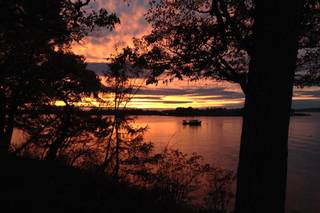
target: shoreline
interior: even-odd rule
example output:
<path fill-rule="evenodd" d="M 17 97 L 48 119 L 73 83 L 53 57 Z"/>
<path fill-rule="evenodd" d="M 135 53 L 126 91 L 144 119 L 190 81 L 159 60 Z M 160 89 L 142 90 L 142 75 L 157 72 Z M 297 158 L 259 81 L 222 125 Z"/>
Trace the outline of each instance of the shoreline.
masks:
<path fill-rule="evenodd" d="M 187 116 L 194 117 L 196 116 L 201 117 L 243 117 L 243 109 L 229 109 L 221 108 L 203 109 L 183 108 L 179 108 L 172 110 L 162 110 L 136 109 L 128 109 L 120 110 L 116 112 L 114 110 L 106 109 L 102 109 L 96 108 L 88 109 L 78 108 L 78 113 L 82 114 L 91 115 L 112 115 L 119 114 L 133 116 L 162 116 L 185 117 L 189 117 Z M 50 107 L 46 109 L 28 110 L 19 111 L 20 114 L 34 113 L 47 114 L 53 114 L 60 113 L 65 109 L 62 107 Z M 315 113 L 320 112 L 320 109 L 302 110 L 304 109 L 295 110 L 293 109 L 290 114 L 290 116 L 312 116 L 311 113 Z"/>

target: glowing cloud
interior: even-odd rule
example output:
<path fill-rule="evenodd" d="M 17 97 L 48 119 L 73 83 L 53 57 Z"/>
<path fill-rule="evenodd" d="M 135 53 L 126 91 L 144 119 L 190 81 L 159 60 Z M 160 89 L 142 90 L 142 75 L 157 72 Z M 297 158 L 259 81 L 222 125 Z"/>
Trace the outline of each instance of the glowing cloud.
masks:
<path fill-rule="evenodd" d="M 116 12 L 120 19 L 121 24 L 116 25 L 115 29 L 111 32 L 106 30 L 102 30 L 93 33 L 89 35 L 90 36 L 80 43 L 75 43 L 72 45 L 72 49 L 75 53 L 86 56 L 86 62 L 105 62 L 108 57 L 115 52 L 117 48 L 121 48 L 127 46 L 131 46 L 133 36 L 138 38 L 150 32 L 151 30 L 151 26 L 147 24 L 144 18 L 144 15 L 148 6 L 148 0 L 143 1 L 143 0 L 132 1 L 129 6 L 125 1 L 117 0 L 103 1 L 105 0 L 97 0 L 90 5 L 91 9 L 107 8 L 111 12 Z"/>

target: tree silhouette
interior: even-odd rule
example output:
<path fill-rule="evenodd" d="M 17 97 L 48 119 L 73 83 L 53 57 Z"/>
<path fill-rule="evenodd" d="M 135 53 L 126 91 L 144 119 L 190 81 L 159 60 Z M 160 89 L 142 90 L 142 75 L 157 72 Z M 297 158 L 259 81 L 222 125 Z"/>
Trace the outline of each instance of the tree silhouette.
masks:
<path fill-rule="evenodd" d="M 55 160 L 63 155 L 62 149 L 67 149 L 83 142 L 89 143 L 90 133 L 95 134 L 96 130 L 101 124 L 96 117 L 84 112 L 78 105 L 84 97 L 95 95 L 98 99 L 97 94 L 101 89 L 100 82 L 95 73 L 86 69 L 83 57 L 77 56 L 71 53 L 67 53 L 53 52 L 48 61 L 42 64 L 43 69 L 47 71 L 46 75 L 38 75 L 38 80 L 42 83 L 36 84 L 34 83 L 32 89 L 35 91 L 31 94 L 38 94 L 38 99 L 35 99 L 24 106 L 20 106 L 18 114 L 15 118 L 15 126 L 23 131 L 27 136 L 27 140 L 22 142 L 15 149 L 15 153 L 27 149 L 33 150 L 34 153 L 43 152 L 43 154 L 37 154 L 49 160 Z M 55 102 L 60 102 L 61 106 L 55 106 Z"/>
<path fill-rule="evenodd" d="M 134 124 L 135 118 L 127 115 L 125 111 L 129 103 L 139 89 L 140 86 L 128 76 L 132 76 L 133 72 L 128 72 L 125 62 L 125 58 L 120 57 L 112 60 L 109 64 L 109 69 L 105 74 L 105 91 L 109 98 L 110 103 L 109 104 L 113 113 L 112 114 L 110 129 L 110 134 L 106 137 L 104 145 L 104 159 L 101 165 L 100 170 L 104 172 L 107 172 L 112 175 L 115 179 L 124 178 L 138 172 L 138 170 L 143 170 L 145 163 L 150 160 L 150 153 L 153 147 L 150 142 L 145 142 L 143 136 L 148 127 L 139 127 Z"/>
<path fill-rule="evenodd" d="M 269 2 L 256 2 L 256 14 L 254 28 L 255 41 L 253 51 L 250 62 L 250 68 L 246 93 L 245 110 L 242 132 L 238 173 L 236 212 L 285 212 L 285 204 L 287 169 L 288 143 L 288 133 L 292 94 L 298 49 L 299 23 L 303 7 L 303 1 L 292 1 L 290 8 L 286 10 L 287 4 L 271 1 Z M 268 11 L 273 11 L 271 15 Z"/>
<path fill-rule="evenodd" d="M 127 63 L 143 68 L 151 73 L 150 83 L 157 82 L 157 77 L 161 75 L 167 75 L 170 80 L 175 77 L 181 79 L 186 76 L 192 79 L 207 78 L 227 81 L 239 84 L 246 97 L 244 113 L 239 166 L 236 212 L 284 212 L 287 156 L 288 129 L 293 85 L 319 85 L 319 44 L 320 38 L 319 1 L 310 0 L 306 1 L 298 0 L 289 2 L 261 1 L 202 0 L 196 1 L 181 0 L 171 1 L 151 1 L 151 7 L 145 16 L 153 28 L 151 33 L 140 40 L 136 39 L 134 47 L 125 49 L 122 54 L 129 58 Z"/>
<path fill-rule="evenodd" d="M 82 85 L 83 81 L 78 80 L 87 76 L 94 77 L 90 73 L 85 70 L 85 65 L 79 57 L 70 53 L 70 46 L 72 42 L 77 42 L 84 38 L 90 32 L 100 27 L 105 27 L 111 30 L 119 21 L 115 14 L 110 14 L 104 9 L 97 11 L 90 11 L 85 7 L 90 4 L 90 0 L 83 1 L 79 0 L 75 1 L 61 0 L 56 1 L 42 0 L 31 1 L 21 0 L 14 0 L 0 2 L 0 11 L 2 15 L 0 31 L 0 68 L 1 72 L 0 89 L 0 146 L 1 156 L 5 155 L 9 150 L 14 124 L 15 116 L 20 109 L 25 108 L 36 103 L 44 104 L 49 100 L 59 99 L 74 96 L 90 90 L 89 85 Z M 52 60 L 56 62 L 62 59 L 61 63 L 56 64 L 50 61 Z M 80 73 L 75 72 L 74 68 L 80 68 Z M 95 82 L 93 86 L 94 88 L 97 82 Z M 70 72 L 70 68 L 74 70 Z"/>
<path fill-rule="evenodd" d="M 217 1 L 205 0 L 195 1 L 180 0 L 176 1 L 163 1 L 155 2 L 151 1 L 151 7 L 146 14 L 146 18 L 153 28 L 152 32 L 141 39 L 136 39 L 134 47 L 126 50 L 122 53 L 132 57 L 127 61 L 137 66 L 141 66 L 152 73 L 149 83 L 153 83 L 157 81 L 156 77 L 162 74 L 166 74 L 170 78 L 175 77 L 180 79 L 186 76 L 195 80 L 201 78 L 209 78 L 228 81 L 239 84 L 244 92 L 246 92 L 246 88 L 250 59 L 252 54 L 254 42 L 253 27 L 256 14 L 255 6 L 255 2 L 251 1 Z M 299 52 L 295 80 L 296 85 L 319 84 L 319 33 L 318 1 L 311 0 L 305 2 L 303 10 L 303 15 L 300 20 L 299 29 Z"/>

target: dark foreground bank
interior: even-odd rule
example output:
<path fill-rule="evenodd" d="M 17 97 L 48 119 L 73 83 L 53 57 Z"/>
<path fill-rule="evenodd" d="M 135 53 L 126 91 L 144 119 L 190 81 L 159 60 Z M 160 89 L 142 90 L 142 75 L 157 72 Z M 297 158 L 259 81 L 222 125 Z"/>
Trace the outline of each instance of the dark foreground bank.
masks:
<path fill-rule="evenodd" d="M 1 159 L 0 188 L 0 198 L 1 208 L 0 212 L 22 212 L 45 213 L 78 212 L 94 213 L 105 212 L 111 213 L 114 212 L 174 212 L 200 212 L 189 206 L 183 206 L 168 202 L 159 201 L 156 192 L 139 189 L 123 183 L 117 183 L 109 178 L 95 175 L 90 172 L 64 166 L 55 162 L 53 163 L 25 158 L 13 157 L 9 157 Z"/>

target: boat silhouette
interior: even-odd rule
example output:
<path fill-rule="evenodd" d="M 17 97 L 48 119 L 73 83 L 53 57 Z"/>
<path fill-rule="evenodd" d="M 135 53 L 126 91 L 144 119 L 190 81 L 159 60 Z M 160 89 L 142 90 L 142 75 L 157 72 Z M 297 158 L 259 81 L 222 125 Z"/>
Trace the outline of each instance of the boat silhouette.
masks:
<path fill-rule="evenodd" d="M 188 120 L 183 120 L 183 123 L 181 124 L 185 125 L 196 126 L 200 126 L 201 125 L 201 121 L 199 120 L 192 120 L 186 121 Z"/>

